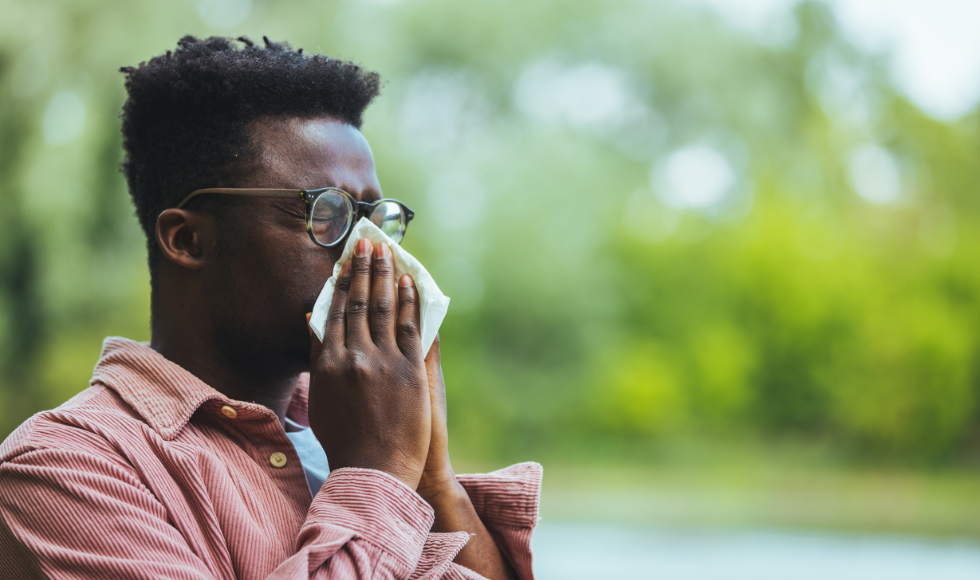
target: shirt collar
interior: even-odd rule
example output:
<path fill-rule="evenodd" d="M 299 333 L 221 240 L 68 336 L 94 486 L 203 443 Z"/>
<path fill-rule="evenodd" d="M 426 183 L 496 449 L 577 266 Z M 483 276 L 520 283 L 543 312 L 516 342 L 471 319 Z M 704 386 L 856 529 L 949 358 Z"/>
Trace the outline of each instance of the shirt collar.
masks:
<path fill-rule="evenodd" d="M 165 440 L 172 440 L 202 404 L 208 401 L 216 400 L 234 407 L 239 413 L 243 410 L 264 413 L 270 412 L 265 406 L 254 403 L 231 400 L 180 366 L 162 356 L 147 344 L 119 337 L 105 338 L 100 359 L 95 368 L 90 385 L 101 384 L 114 391 L 142 417 Z M 305 372 L 299 379 L 287 414 L 298 423 L 308 426 L 307 413 L 309 378 Z"/>

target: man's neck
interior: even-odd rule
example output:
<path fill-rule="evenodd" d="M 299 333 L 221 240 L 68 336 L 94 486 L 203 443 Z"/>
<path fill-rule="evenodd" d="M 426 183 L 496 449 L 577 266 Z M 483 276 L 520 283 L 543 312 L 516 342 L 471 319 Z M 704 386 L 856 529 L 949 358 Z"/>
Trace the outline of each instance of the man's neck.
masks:
<path fill-rule="evenodd" d="M 154 327 L 150 346 L 164 357 L 180 366 L 214 389 L 231 399 L 251 402 L 263 405 L 273 411 L 283 424 L 292 395 L 297 383 L 299 375 L 273 378 L 243 369 L 225 356 L 207 340 L 201 340 L 201 332 L 195 336 L 175 335 Z"/>

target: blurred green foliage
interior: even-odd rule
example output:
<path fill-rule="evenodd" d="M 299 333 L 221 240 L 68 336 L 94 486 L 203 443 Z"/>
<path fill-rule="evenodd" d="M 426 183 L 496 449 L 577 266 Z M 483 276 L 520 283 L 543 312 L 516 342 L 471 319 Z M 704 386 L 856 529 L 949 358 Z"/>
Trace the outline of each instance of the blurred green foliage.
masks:
<path fill-rule="evenodd" d="M 407 201 L 419 214 L 404 245 L 425 262 L 453 301 L 442 335 L 455 449 L 468 456 L 586 453 L 631 449 L 642 456 L 659 442 L 685 437 L 814 440 L 880 458 L 947 460 L 965 457 L 977 440 L 980 289 L 978 221 L 978 116 L 947 125 L 925 116 L 888 85 L 880 55 L 864 55 L 841 39 L 829 10 L 814 1 L 798 5 L 781 36 L 761 39 L 731 29 L 705 8 L 663 1 L 475 0 L 334 1 L 210 0 L 157 3 L 112 0 L 0 1 L 0 279 L 0 436 L 40 409 L 53 407 L 84 388 L 105 334 L 147 340 L 149 291 L 142 238 L 116 167 L 121 157 L 117 116 L 124 97 L 119 69 L 171 49 L 182 34 L 266 36 L 378 69 L 387 81 L 382 97 L 368 112 L 364 132 L 373 145 L 385 194 Z M 673 190 L 700 179 L 696 165 L 672 178 L 670 160 L 685 150 L 721 158 L 725 195 L 711 203 L 678 200 Z"/>

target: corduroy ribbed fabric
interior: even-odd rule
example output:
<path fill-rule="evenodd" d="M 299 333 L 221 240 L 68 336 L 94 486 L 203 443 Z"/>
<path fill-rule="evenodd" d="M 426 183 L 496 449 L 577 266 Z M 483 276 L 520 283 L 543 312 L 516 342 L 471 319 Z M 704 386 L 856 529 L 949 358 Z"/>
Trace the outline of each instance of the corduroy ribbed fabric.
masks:
<path fill-rule="evenodd" d="M 467 533 L 429 533 L 434 517 L 431 507 L 402 482 L 380 471 L 348 468 L 333 470 L 313 500 L 300 461 L 274 413 L 262 405 L 229 399 L 143 344 L 120 338 L 108 338 L 89 388 L 54 410 L 39 413 L 24 423 L 0 445 L 0 578 L 131 579 L 304 579 L 308 578 L 475 579 L 481 576 L 451 561 L 470 538 Z M 487 528 L 522 580 L 533 579 L 530 538 L 537 520 L 542 467 L 525 462 L 490 474 L 457 476 Z M 307 426 L 308 377 L 302 378 L 289 408 L 290 419 Z M 220 412 L 225 404 L 238 412 L 233 419 Z"/>

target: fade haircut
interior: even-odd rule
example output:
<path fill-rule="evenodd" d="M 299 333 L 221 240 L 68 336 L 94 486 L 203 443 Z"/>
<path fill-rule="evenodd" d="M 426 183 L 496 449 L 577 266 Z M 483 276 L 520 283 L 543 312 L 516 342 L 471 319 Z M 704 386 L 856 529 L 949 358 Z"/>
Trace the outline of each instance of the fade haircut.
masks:
<path fill-rule="evenodd" d="M 151 278 L 154 273 L 159 250 L 155 234 L 156 219 L 162 211 L 175 206 L 193 190 L 211 187 L 241 187 L 258 155 L 247 131 L 249 124 L 262 116 L 281 115 L 305 118 L 328 115 L 360 129 L 363 111 L 379 93 L 379 75 L 350 62 L 319 55 L 303 55 L 303 49 L 293 50 L 288 43 L 276 43 L 263 36 L 264 46 L 259 46 L 244 36 L 236 40 L 215 36 L 203 40 L 187 35 L 178 42 L 178 48 L 133 67 L 122 67 L 128 97 L 121 111 L 121 128 L 125 157 L 120 168 L 127 181 L 137 217 L 146 235 Z"/>

